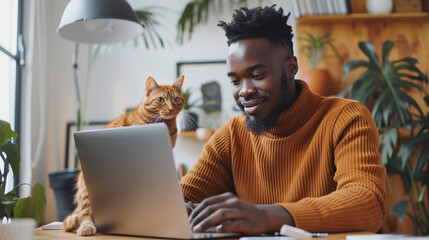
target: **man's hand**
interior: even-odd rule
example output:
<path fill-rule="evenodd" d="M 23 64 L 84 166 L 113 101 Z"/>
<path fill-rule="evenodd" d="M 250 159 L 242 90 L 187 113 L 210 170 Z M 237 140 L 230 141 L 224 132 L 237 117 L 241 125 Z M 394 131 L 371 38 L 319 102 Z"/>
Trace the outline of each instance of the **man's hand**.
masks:
<path fill-rule="evenodd" d="M 208 198 L 203 201 L 194 209 L 189 217 L 189 221 L 194 232 L 200 232 L 213 226 L 217 226 L 217 232 L 235 232 L 254 235 L 279 231 L 282 225 L 286 224 L 294 226 L 294 222 L 292 217 L 283 207 L 276 205 L 255 205 L 240 199 L 231 193 L 225 193 Z"/>
<path fill-rule="evenodd" d="M 185 208 L 186 206 L 188 217 L 192 212 L 192 211 L 199 205 L 190 201 L 186 201 L 185 204 Z"/>

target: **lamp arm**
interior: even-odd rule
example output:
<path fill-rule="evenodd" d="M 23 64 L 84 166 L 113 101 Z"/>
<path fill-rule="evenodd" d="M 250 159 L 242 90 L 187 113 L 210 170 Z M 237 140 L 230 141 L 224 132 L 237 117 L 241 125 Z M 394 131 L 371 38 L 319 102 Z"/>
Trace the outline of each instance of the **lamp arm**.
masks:
<path fill-rule="evenodd" d="M 78 60 L 79 44 L 80 43 L 76 42 L 75 47 L 75 52 L 73 62 L 73 74 L 75 86 L 76 95 L 77 103 L 76 127 L 76 131 L 78 131 L 82 130 L 82 126 L 81 105 L 81 97 L 80 90 L 77 73 L 78 67 Z M 75 146 L 74 151 L 74 164 L 73 164 L 75 169 L 78 169 L 79 161 L 77 151 Z"/>
<path fill-rule="evenodd" d="M 81 100 L 80 88 L 79 86 L 77 74 L 78 66 L 78 57 L 79 47 L 79 43 L 76 43 L 75 46 L 75 52 L 73 62 L 73 72 L 75 87 L 76 92 L 76 96 L 78 104 L 80 104 Z"/>

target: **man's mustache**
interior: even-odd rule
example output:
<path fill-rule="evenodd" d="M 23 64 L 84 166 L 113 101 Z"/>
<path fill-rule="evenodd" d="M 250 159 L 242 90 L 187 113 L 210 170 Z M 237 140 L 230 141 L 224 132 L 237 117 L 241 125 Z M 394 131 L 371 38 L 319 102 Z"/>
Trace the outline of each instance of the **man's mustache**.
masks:
<path fill-rule="evenodd" d="M 239 100 L 236 100 L 236 103 L 240 110 L 245 114 L 244 107 Z"/>
<path fill-rule="evenodd" d="M 251 100 L 256 98 L 250 98 L 246 99 L 240 98 L 237 101 L 236 99 L 236 103 L 240 110 L 244 113 L 245 113 L 244 111 L 244 107 L 242 103 L 242 102 L 246 102 L 253 101 Z M 269 97 L 265 95 L 261 95 L 263 96 L 259 96 L 258 98 L 262 98 L 263 101 L 265 101 L 270 98 Z"/>

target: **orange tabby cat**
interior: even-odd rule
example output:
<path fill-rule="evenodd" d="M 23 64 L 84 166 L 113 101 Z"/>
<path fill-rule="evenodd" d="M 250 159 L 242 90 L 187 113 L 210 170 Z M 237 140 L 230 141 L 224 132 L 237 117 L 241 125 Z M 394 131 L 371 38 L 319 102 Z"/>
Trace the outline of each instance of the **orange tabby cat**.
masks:
<path fill-rule="evenodd" d="M 176 118 L 183 107 L 185 100 L 181 92 L 184 76 L 180 76 L 172 85 L 158 85 L 154 79 L 150 77 L 146 80 L 144 98 L 131 114 L 124 114 L 108 124 L 105 128 L 112 128 L 163 122 L 167 124 L 169 131 L 173 147 L 176 141 L 177 135 Z M 96 232 L 92 211 L 82 171 L 77 178 L 77 192 L 75 198 L 77 206 L 73 213 L 67 216 L 63 223 L 64 231 L 71 231 L 76 230 L 78 235 L 83 236 L 94 235 Z"/>

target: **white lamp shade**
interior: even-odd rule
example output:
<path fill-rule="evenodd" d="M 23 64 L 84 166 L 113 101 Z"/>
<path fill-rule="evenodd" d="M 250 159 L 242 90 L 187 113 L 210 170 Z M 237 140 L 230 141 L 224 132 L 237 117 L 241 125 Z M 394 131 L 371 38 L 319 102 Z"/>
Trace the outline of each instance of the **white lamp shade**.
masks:
<path fill-rule="evenodd" d="M 120 42 L 134 38 L 141 34 L 143 30 L 142 26 L 139 22 L 133 10 L 125 0 L 71 0 L 65 9 L 59 26 L 57 31 L 61 37 L 75 42 L 90 43 L 113 43 Z"/>

